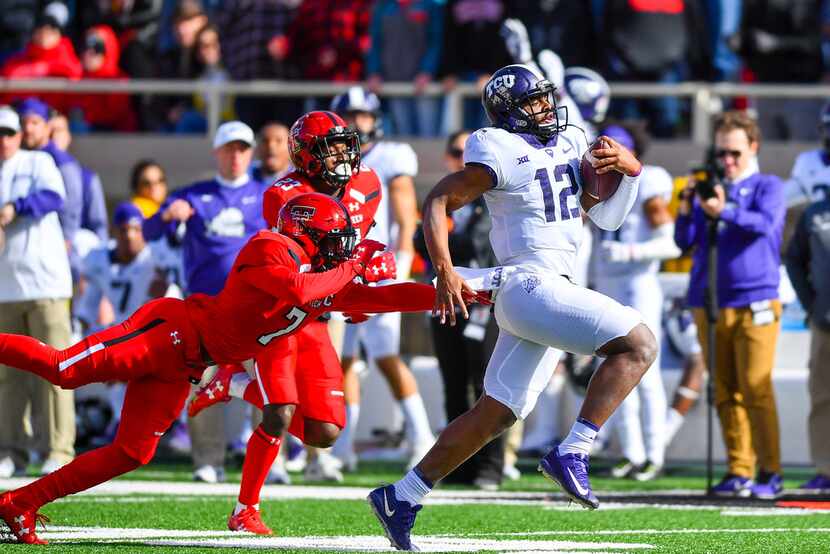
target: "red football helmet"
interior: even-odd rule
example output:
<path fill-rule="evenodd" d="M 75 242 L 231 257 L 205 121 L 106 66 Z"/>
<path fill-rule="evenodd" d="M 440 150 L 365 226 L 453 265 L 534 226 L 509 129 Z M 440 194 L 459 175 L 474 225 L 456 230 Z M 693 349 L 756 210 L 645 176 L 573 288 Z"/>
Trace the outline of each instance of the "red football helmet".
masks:
<path fill-rule="evenodd" d="M 292 163 L 297 169 L 313 179 L 321 179 L 335 189 L 344 187 L 358 170 L 360 163 L 359 135 L 340 116 L 328 111 L 312 111 L 300 117 L 292 126 L 289 132 L 288 146 Z M 329 157 L 336 159 L 336 165 L 330 170 L 324 161 Z"/>
<path fill-rule="evenodd" d="M 350 257 L 354 248 L 357 237 L 347 210 L 340 201 L 333 197 L 320 193 L 304 193 L 291 198 L 280 210 L 276 227 L 278 232 L 295 240 L 309 257 L 315 269 L 332 269 Z"/>

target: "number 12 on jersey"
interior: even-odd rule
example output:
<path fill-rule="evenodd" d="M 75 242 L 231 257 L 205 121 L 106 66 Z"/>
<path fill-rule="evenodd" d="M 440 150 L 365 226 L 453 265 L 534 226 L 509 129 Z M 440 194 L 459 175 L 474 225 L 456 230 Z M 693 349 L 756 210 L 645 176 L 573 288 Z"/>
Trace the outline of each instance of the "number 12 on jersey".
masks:
<path fill-rule="evenodd" d="M 580 216 L 580 207 L 569 208 L 567 204 L 568 197 L 577 195 L 579 190 L 575 171 L 572 164 L 558 164 L 554 169 L 554 177 L 556 182 L 562 182 L 566 173 L 570 182 L 570 186 L 566 186 L 562 188 L 559 194 L 559 216 L 557 219 L 557 214 L 553 190 L 547 166 L 536 170 L 534 181 L 539 181 L 542 191 L 545 210 L 545 216 L 546 222 L 563 221 Z"/>

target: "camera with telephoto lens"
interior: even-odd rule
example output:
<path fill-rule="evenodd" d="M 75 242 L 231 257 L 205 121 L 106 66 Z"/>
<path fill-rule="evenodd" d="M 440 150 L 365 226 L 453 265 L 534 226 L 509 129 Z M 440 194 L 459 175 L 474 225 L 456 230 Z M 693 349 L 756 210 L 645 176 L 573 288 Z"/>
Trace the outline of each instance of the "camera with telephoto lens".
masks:
<path fill-rule="evenodd" d="M 710 149 L 706 159 L 704 163 L 691 169 L 692 178 L 695 182 L 695 193 L 703 200 L 716 197 L 715 186 L 721 185 L 725 175 L 725 170 L 720 160 L 715 156 L 714 149 Z"/>

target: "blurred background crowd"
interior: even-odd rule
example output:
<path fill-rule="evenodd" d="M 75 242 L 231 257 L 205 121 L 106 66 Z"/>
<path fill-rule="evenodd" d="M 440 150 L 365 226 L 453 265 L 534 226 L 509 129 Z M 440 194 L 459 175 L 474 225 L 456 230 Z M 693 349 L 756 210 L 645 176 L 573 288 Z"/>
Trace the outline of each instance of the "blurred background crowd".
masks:
<path fill-rule="evenodd" d="M 385 172 L 382 223 L 404 278 L 430 279 L 430 267 L 418 228 L 418 198 L 436 181 L 418 182 L 429 157 L 429 179 L 462 168 L 466 136 L 486 122 L 478 98 L 464 102 L 462 127 L 451 128 L 443 95 L 463 82 L 482 86 L 495 69 L 512 62 L 535 63 L 559 89 L 559 100 L 590 136 L 605 131 L 650 162 L 653 195 L 642 199 L 643 205 L 660 206 L 659 214 L 641 212 L 628 235 L 605 236 L 588 227 L 581 283 L 599 286 L 602 276 L 630 281 L 635 273 L 675 272 L 682 278 L 659 281 L 667 301 L 657 300 L 656 326 L 665 332 L 666 357 L 687 370 L 674 398 L 666 398 L 659 365 L 626 417 L 599 445 L 617 443 L 613 476 L 650 480 L 662 472 L 666 447 L 700 393 L 705 366 L 693 320 L 685 305 L 691 246 L 633 257 L 654 229 L 678 216 L 678 193 L 690 182 L 684 172 L 666 172 L 660 159 L 647 154 L 650 136 L 665 140 L 689 135 L 691 107 L 676 97 L 612 98 L 607 82 L 679 83 L 684 81 L 816 84 L 830 76 L 830 5 L 829 1 L 625 0 L 560 1 L 548 0 L 167 0 L 32 2 L 0 2 L 0 78 L 37 80 L 50 77 L 82 81 L 148 79 L 206 83 L 266 80 L 360 84 L 340 95 L 224 96 L 219 129 L 210 129 L 205 94 L 47 92 L 0 89 L 0 185 L 0 331 L 30 334 L 58 347 L 122 319 L 152 297 L 217 291 L 241 244 L 265 223 L 257 210 L 264 190 L 291 170 L 287 145 L 289 125 L 307 109 L 333 109 L 359 128 L 365 164 L 372 152 Z M 333 452 L 304 452 L 300 444 L 284 449 L 269 479 L 277 484 L 291 481 L 286 469 L 305 468 L 307 480 L 337 480 L 363 456 L 420 458 L 442 423 L 463 413 L 481 392 L 482 375 L 498 329 L 485 309 L 452 330 L 415 315 L 378 325 L 383 339 L 346 348 L 347 428 Z M 45 474 L 72 460 L 76 448 L 95 446 L 115 433 L 123 392 L 116 384 L 99 396 L 73 395 L 0 367 L 0 478 L 23 472 L 32 461 Z M 744 128 L 747 144 L 711 150 L 715 157 L 748 163 L 740 171 L 756 171 L 759 140 L 823 141 L 798 158 L 776 209 L 787 212 L 787 226 L 777 246 L 785 251 L 796 226 L 802 227 L 788 264 L 803 276 L 809 272 L 809 227 L 800 220 L 805 206 L 823 199 L 830 180 L 830 115 L 822 99 L 771 100 L 734 96 L 713 111 L 737 110 L 759 126 Z M 557 422 L 567 388 L 578 395 L 587 382 L 594 359 L 566 359 L 546 390 L 526 434 L 519 426 L 459 469 L 449 480 L 490 489 L 517 475 L 517 452 L 547 450 L 558 438 Z M 209 134 L 211 145 L 200 152 L 200 172 L 171 181 L 170 151 L 151 158 L 117 160 L 118 175 L 103 186 L 99 168 L 113 164 L 87 149 L 80 160 L 71 155 L 73 135 L 108 133 Z M 236 416 L 221 406 L 171 428 L 165 442 L 171 451 L 192 455 L 196 480 L 222 481 L 227 454 L 241 454 L 258 416 L 239 406 Z M 365 382 L 367 365 L 378 369 L 400 414 L 399 428 L 372 436 L 371 445 L 391 447 L 369 454 L 355 433 L 361 404 L 355 373 Z M 452 251 L 458 265 L 496 265 L 488 240 L 489 220 L 483 200 L 453 214 Z M 814 280 L 796 280 L 797 298 L 777 257 L 772 271 L 783 275 L 781 300 L 803 330 L 802 294 Z M 830 460 L 815 459 L 821 488 L 830 490 Z M 15 243 L 15 225 L 37 230 L 38 242 Z M 387 83 L 412 83 L 411 96 L 383 95 Z M 361 417 L 390 423 L 380 407 L 370 404 Z M 427 380 L 413 376 L 427 366 L 434 369 Z M 202 186 L 235 193 L 204 193 Z M 817 438 L 825 425 L 810 423 Z M 381 143 L 392 153 L 380 161 Z M 781 473 L 775 464 L 760 470 Z"/>

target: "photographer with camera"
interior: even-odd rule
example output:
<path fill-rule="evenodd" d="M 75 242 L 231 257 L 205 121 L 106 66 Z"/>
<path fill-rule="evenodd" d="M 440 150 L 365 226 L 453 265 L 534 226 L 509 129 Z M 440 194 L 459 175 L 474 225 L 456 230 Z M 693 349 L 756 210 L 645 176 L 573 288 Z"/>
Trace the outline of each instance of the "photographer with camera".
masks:
<path fill-rule="evenodd" d="M 781 306 L 778 296 L 780 250 L 786 206 L 783 183 L 777 176 L 760 174 L 756 157 L 760 144 L 760 131 L 756 122 L 743 112 L 732 111 L 722 114 L 716 121 L 712 156 L 704 169 L 694 171 L 687 187 L 681 194 L 674 240 L 683 251 L 695 246 L 687 303 L 692 307 L 704 352 L 708 354 L 709 322 L 704 308 L 709 278 L 709 252 L 716 254 L 716 275 L 717 321 L 714 334 L 714 399 L 728 456 L 728 472 L 710 492 L 723 496 L 774 498 L 782 491 L 779 426 L 772 384 L 772 371 L 780 325 Z"/>

